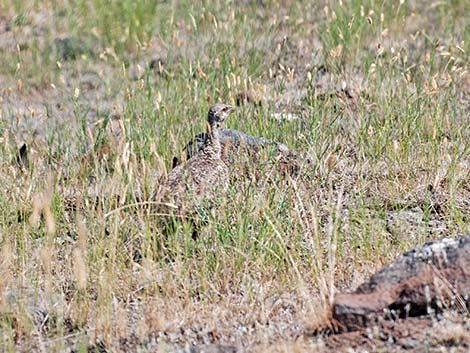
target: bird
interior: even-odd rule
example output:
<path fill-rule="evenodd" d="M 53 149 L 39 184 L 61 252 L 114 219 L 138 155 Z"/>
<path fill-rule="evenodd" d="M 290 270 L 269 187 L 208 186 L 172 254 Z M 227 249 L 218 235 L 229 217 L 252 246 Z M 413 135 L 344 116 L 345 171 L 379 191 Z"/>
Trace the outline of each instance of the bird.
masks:
<path fill-rule="evenodd" d="M 223 161 L 221 157 L 222 152 L 221 137 L 221 127 L 226 119 L 234 110 L 233 106 L 223 103 L 217 103 L 209 109 L 207 117 L 207 128 L 206 137 L 203 143 L 197 152 L 190 157 L 185 163 L 178 165 L 169 172 L 167 181 L 163 189 L 163 194 L 160 198 L 165 205 L 169 205 L 180 214 L 192 214 L 197 213 L 202 209 L 210 208 L 218 198 L 220 196 L 227 192 L 229 185 L 229 171 L 227 166 Z"/>
<path fill-rule="evenodd" d="M 276 146 L 279 151 L 286 151 L 290 149 L 285 145 L 262 137 L 249 135 L 245 133 L 236 130 L 224 128 L 220 130 L 221 156 L 222 160 L 228 164 L 233 163 L 239 154 L 241 148 L 251 153 L 257 153 L 259 149 L 270 145 Z M 184 146 L 181 160 L 187 160 L 199 152 L 199 150 L 203 147 L 208 136 L 207 132 L 204 132 L 197 135 Z M 180 164 L 180 159 L 177 157 L 173 157 L 173 168 Z"/>
<path fill-rule="evenodd" d="M 285 144 L 262 137 L 249 135 L 243 132 L 231 129 L 224 128 L 220 130 L 221 158 L 227 165 L 230 168 L 235 166 L 238 167 L 241 160 L 243 160 L 244 156 L 248 156 L 247 161 L 254 165 L 259 161 L 261 156 L 260 152 L 267 149 L 270 146 L 275 149 L 275 154 L 278 165 L 280 171 L 293 175 L 298 173 L 302 165 L 312 163 L 308 157 L 305 157 L 293 150 Z M 208 136 L 207 131 L 197 135 L 185 145 L 182 151 L 181 158 L 173 157 L 173 168 L 179 165 L 182 161 L 191 159 L 203 147 Z"/>

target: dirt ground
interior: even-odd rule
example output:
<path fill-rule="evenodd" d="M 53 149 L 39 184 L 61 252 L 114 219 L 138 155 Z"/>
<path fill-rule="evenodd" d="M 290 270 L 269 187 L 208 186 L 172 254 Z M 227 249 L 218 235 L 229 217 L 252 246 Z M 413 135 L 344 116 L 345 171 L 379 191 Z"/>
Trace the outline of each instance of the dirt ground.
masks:
<path fill-rule="evenodd" d="M 413 1 L 363 3 L 357 1 L 309 3 L 284 1 L 236 1 L 227 5 L 161 2 L 149 21 L 155 27 L 149 36 L 121 42 L 119 36 L 134 36 L 146 14 L 133 8 L 123 18 L 138 16 L 134 28 L 118 29 L 125 19 L 110 20 L 106 7 L 119 9 L 119 2 L 97 8 L 98 0 L 85 2 L 95 10 L 78 12 L 68 1 L 24 2 L 0 1 L 0 127 L 1 164 L 0 289 L 3 294 L 0 333 L 0 351 L 12 351 L 125 352 L 465 352 L 470 351 L 469 312 L 446 311 L 413 318 L 385 320 L 355 332 L 333 333 L 328 302 L 335 293 L 352 291 L 368 277 L 403 252 L 432 239 L 461 236 L 470 230 L 470 116 L 469 31 L 466 2 L 421 4 Z M 136 201 L 134 190 L 148 188 L 151 195 L 170 169 L 172 159 L 195 133 L 204 130 L 207 106 L 219 99 L 240 106 L 230 127 L 285 143 L 308 161 L 296 175 L 277 174 L 266 166 L 277 164 L 265 156 L 265 165 L 245 179 L 234 166 L 232 187 L 226 206 L 190 247 L 182 229 L 166 248 L 135 261 L 133 245 L 147 241 L 150 232 L 132 212 L 115 212 Z M 68 193 L 81 195 L 87 208 L 82 221 L 67 212 L 65 202 Z M 38 195 L 46 194 L 51 169 L 55 184 L 35 228 L 31 221 Z M 95 195 L 124 196 L 117 202 L 106 198 L 96 207 Z M 21 146 L 28 147 L 28 162 L 21 160 Z M 109 118 L 116 123 L 115 131 L 106 126 Z"/>

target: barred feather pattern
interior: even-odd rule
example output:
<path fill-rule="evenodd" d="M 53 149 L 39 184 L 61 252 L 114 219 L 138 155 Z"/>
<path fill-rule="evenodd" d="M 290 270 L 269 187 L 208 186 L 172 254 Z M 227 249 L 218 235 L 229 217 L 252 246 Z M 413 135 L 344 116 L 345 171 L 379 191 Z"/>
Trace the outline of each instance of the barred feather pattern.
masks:
<path fill-rule="evenodd" d="M 163 198 L 164 201 L 172 203 L 180 210 L 185 207 L 189 207 L 193 209 L 203 206 L 207 207 L 212 205 L 213 201 L 225 193 L 229 186 L 229 173 L 227 165 L 221 160 L 221 152 L 220 131 L 221 125 L 227 116 L 233 111 L 232 107 L 222 103 L 218 103 L 209 110 L 208 119 L 208 126 L 207 137 L 199 151 L 184 164 L 178 165 L 169 173 L 166 188 L 166 194 Z"/>

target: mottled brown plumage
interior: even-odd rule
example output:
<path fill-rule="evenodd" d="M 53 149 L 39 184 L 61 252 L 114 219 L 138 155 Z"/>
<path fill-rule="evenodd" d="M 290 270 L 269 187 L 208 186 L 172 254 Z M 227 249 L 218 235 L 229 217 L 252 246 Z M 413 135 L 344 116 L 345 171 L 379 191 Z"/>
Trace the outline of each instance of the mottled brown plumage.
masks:
<path fill-rule="evenodd" d="M 228 105 L 222 103 L 218 103 L 210 108 L 208 115 L 208 128 L 207 133 L 208 137 L 200 150 L 184 164 L 176 166 L 169 174 L 163 199 L 166 202 L 174 204 L 175 207 L 180 210 L 187 207 L 192 208 L 206 207 L 222 194 L 227 191 L 229 184 L 229 174 L 227 165 L 221 160 L 221 150 L 220 133 L 221 125 L 234 108 Z"/>

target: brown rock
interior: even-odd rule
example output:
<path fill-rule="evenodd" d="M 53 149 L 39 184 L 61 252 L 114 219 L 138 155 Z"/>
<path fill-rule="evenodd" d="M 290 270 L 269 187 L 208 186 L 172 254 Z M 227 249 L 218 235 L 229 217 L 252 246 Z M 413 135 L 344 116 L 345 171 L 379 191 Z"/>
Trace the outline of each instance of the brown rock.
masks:
<path fill-rule="evenodd" d="M 333 308 L 333 317 L 342 328 L 350 331 L 358 329 L 381 318 L 389 316 L 396 317 L 405 317 L 426 315 L 430 310 L 438 310 L 449 307 L 465 308 L 467 299 L 470 292 L 470 236 L 457 239 L 448 238 L 433 242 L 427 243 L 402 255 L 393 262 L 374 275 L 354 292 L 339 294 L 335 297 Z"/>

